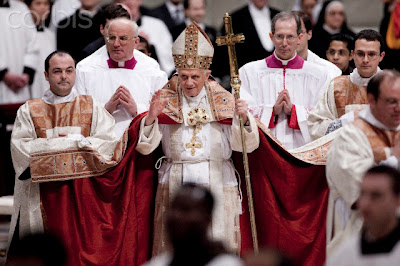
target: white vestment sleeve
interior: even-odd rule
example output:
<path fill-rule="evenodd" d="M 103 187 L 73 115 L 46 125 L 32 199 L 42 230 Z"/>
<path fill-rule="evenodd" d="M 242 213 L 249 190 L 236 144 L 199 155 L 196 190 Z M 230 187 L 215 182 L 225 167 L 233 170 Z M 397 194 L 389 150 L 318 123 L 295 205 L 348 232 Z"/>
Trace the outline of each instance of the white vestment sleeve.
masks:
<path fill-rule="evenodd" d="M 327 90 L 326 90 L 316 106 L 312 110 L 309 115 L 308 120 L 308 124 L 310 135 L 313 140 L 317 139 L 325 135 L 329 126 L 335 121 L 338 117 L 334 95 L 334 80 L 332 80 L 329 85 Z"/>
<path fill-rule="evenodd" d="M 247 153 L 251 153 L 252 152 L 259 147 L 259 133 L 257 124 L 253 116 L 252 116 L 249 111 L 247 115 L 248 116 L 249 126 L 245 126 L 245 131 L 246 145 Z M 231 144 L 232 150 L 240 152 L 242 152 L 242 144 L 240 127 L 238 117 L 235 115 L 233 119 L 232 127 Z"/>
<path fill-rule="evenodd" d="M 242 99 L 246 100 L 250 112 L 253 116 L 259 120 L 268 128 L 269 124 L 273 111 L 273 105 L 271 104 L 261 104 L 257 103 L 257 98 L 252 95 L 252 91 L 250 88 L 250 84 L 248 79 L 247 68 L 243 67 L 239 69 L 239 75 L 242 83 L 241 84 L 240 95 Z"/>
<path fill-rule="evenodd" d="M 299 105 L 295 105 L 297 118 L 297 122 L 299 126 L 301 133 L 305 142 L 306 143 L 311 142 L 311 138 L 309 132 L 307 121 L 309 115 L 309 111 L 303 106 Z"/>
<path fill-rule="evenodd" d="M 161 141 L 162 137 L 162 134 L 159 127 L 158 120 L 158 119 L 155 120 L 153 124 L 149 126 L 145 126 L 145 120 L 147 116 L 143 118 L 140 125 L 139 138 L 138 142 L 136 146 L 136 150 L 140 153 L 144 155 L 147 155 L 154 151 L 159 145 Z"/>
<path fill-rule="evenodd" d="M 85 72 L 81 70 L 82 68 L 78 62 L 78 64 L 76 70 L 76 79 L 75 84 L 74 86 L 79 95 L 88 95 L 88 91 L 85 84 L 85 76 L 84 78 Z"/>
<path fill-rule="evenodd" d="M 331 148 L 329 149 L 327 163 L 327 177 L 328 183 L 331 193 L 343 198 L 349 208 L 355 203 L 359 196 L 359 188 L 362 177 L 368 169 L 375 164 L 372 150 L 368 140 L 364 133 L 359 129 L 353 125 L 349 125 L 344 127 L 340 135 L 334 140 Z"/>

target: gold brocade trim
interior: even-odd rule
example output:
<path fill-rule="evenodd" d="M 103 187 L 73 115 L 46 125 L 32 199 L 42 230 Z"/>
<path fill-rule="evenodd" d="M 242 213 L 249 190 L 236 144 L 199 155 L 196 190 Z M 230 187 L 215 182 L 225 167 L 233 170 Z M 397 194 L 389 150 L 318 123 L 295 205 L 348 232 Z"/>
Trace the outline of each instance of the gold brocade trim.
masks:
<path fill-rule="evenodd" d="M 42 99 L 30 100 L 28 103 L 30 113 L 35 129 L 38 138 L 47 138 L 46 130 L 58 127 L 72 126 L 81 128 L 81 133 L 84 137 L 88 137 L 90 133 L 92 121 L 93 103 L 92 97 L 85 95 L 79 95 L 74 101 L 66 103 L 54 104 L 47 104 Z"/>
<path fill-rule="evenodd" d="M 185 30 L 185 50 L 183 55 L 178 55 L 174 54 L 173 56 L 174 62 L 176 69 L 191 69 L 208 70 L 212 62 L 212 56 L 202 56 L 198 55 L 199 35 L 199 30 L 194 24 L 190 24 Z"/>
<path fill-rule="evenodd" d="M 215 121 L 220 121 L 225 119 L 229 119 L 233 118 L 234 113 L 235 109 L 235 103 L 234 96 L 216 82 L 214 81 L 206 81 L 205 86 L 207 95 L 207 99 L 210 105 L 211 109 L 211 113 Z M 168 103 L 162 112 L 169 117 L 178 124 L 183 123 L 182 105 L 182 101 L 183 95 L 181 95 L 181 89 L 179 83 L 179 79 L 177 75 L 174 75 L 169 81 L 162 89 L 161 94 L 161 98 L 167 98 L 169 99 Z"/>
<path fill-rule="evenodd" d="M 260 121 L 256 118 L 257 125 L 265 135 L 266 135 L 271 139 L 278 145 L 289 153 L 294 157 L 304 162 L 309 163 L 315 165 L 326 165 L 328 151 L 332 144 L 332 140 L 326 142 L 322 144 L 300 152 L 292 152 L 288 151 L 269 129 Z"/>
<path fill-rule="evenodd" d="M 388 147 L 390 148 L 394 146 L 398 142 L 400 138 L 400 131 L 395 131 L 383 130 L 373 126 L 361 118 L 357 118 L 354 122 L 354 125 L 360 129 L 364 133 L 368 140 L 372 149 L 374 157 L 374 161 L 378 164 L 382 161 L 387 159 L 387 157 L 384 149 Z"/>
<path fill-rule="evenodd" d="M 358 86 L 350 81 L 350 76 L 341 76 L 334 79 L 334 93 L 335 103 L 337 111 L 338 117 L 340 117 L 346 113 L 344 108 L 348 105 L 361 104 L 368 104 L 367 98 L 366 87 Z"/>

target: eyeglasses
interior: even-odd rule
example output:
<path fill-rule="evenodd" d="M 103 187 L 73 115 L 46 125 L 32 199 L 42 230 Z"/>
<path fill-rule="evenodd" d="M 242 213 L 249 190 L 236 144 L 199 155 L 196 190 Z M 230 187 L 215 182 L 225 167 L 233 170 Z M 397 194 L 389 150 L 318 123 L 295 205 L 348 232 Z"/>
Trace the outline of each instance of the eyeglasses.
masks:
<path fill-rule="evenodd" d="M 109 35 L 106 39 L 108 43 L 114 44 L 118 38 L 121 45 L 123 45 L 127 44 L 130 40 L 137 38 L 138 37 L 134 37 L 130 38 L 129 37 L 125 35 L 126 36 L 121 36 Z"/>
<path fill-rule="evenodd" d="M 351 53 L 348 51 L 344 50 L 340 50 L 328 49 L 328 54 L 332 56 L 334 56 L 337 52 L 339 55 L 340 56 L 347 56 Z"/>
<path fill-rule="evenodd" d="M 293 42 L 298 39 L 298 38 L 297 34 L 296 36 L 290 35 L 284 36 L 286 35 L 279 34 L 277 35 L 275 34 L 273 35 L 275 39 L 279 42 L 283 42 L 286 37 L 287 42 L 289 43 Z"/>
<path fill-rule="evenodd" d="M 355 52 L 355 56 L 359 58 L 359 59 L 363 59 L 367 54 L 368 59 L 373 60 L 377 58 L 380 54 L 381 53 L 374 52 L 370 52 L 366 53 L 362 51 L 359 51 L 359 50 Z"/>
<path fill-rule="evenodd" d="M 386 99 L 384 98 L 378 97 L 383 100 L 386 106 L 387 105 L 388 107 L 392 107 L 393 108 L 399 106 L 400 100 L 395 99 L 391 98 L 386 98 Z"/>

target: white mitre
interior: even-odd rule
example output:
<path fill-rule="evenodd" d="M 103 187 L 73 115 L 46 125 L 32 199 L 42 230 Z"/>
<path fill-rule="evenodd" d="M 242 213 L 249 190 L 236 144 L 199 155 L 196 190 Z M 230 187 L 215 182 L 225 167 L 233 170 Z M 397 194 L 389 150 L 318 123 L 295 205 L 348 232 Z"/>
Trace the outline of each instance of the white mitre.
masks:
<path fill-rule="evenodd" d="M 172 52 L 176 69 L 189 69 L 204 70 L 208 70 L 212 62 L 213 55 L 214 51 L 213 45 L 205 32 L 194 22 L 187 27 L 179 36 L 174 43 L 172 48 Z"/>

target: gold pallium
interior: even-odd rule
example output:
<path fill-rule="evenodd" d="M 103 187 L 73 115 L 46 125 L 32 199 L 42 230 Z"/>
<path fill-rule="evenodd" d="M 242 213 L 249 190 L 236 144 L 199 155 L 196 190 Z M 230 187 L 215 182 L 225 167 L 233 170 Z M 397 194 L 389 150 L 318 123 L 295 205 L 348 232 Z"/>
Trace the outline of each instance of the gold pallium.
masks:
<path fill-rule="evenodd" d="M 189 149 L 190 147 L 191 151 L 191 155 L 194 156 L 196 152 L 196 148 L 203 148 L 202 143 L 198 142 L 196 142 L 196 136 L 200 131 L 202 128 L 202 124 L 210 122 L 210 118 L 205 109 L 202 108 L 198 106 L 193 108 L 189 111 L 188 115 L 187 120 L 188 125 L 193 126 L 193 135 L 191 139 L 191 142 L 185 144 L 185 148 Z"/>

